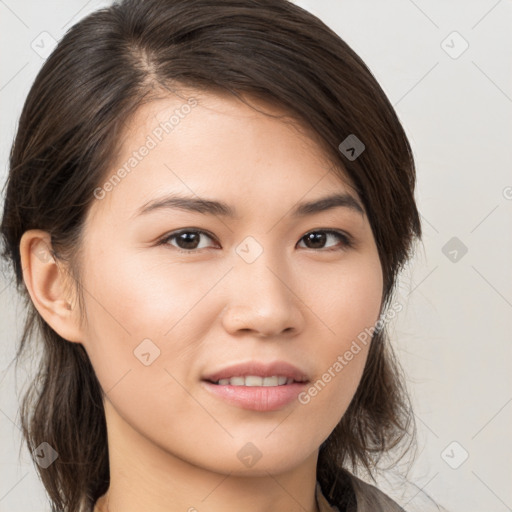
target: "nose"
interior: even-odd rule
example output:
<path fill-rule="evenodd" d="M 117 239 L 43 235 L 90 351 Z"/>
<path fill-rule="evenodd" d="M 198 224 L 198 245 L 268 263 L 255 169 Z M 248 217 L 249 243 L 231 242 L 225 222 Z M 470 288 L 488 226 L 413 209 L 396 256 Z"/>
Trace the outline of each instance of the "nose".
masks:
<path fill-rule="evenodd" d="M 295 289 L 293 276 L 289 270 L 284 271 L 285 266 L 282 262 L 278 265 L 263 252 L 255 262 L 248 263 L 242 259 L 236 261 L 235 267 L 230 273 L 228 280 L 227 304 L 224 310 L 222 321 L 226 331 L 235 336 L 241 332 L 250 332 L 255 336 L 271 338 L 295 335 L 303 329 L 304 321 L 304 298 L 299 297 L 300 291 Z"/>

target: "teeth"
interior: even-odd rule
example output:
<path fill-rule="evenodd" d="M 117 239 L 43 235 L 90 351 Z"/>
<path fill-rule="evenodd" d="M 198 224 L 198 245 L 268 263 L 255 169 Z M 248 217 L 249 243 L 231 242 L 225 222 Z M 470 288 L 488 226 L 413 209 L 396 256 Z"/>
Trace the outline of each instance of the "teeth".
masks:
<path fill-rule="evenodd" d="M 267 377 L 263 378 L 262 385 L 265 386 L 277 386 L 278 384 L 278 378 L 277 376 L 273 376 L 271 377 Z"/>
<path fill-rule="evenodd" d="M 293 383 L 295 379 L 282 376 L 272 376 L 268 377 L 252 376 L 237 376 L 227 379 L 220 379 L 217 384 L 221 385 L 244 386 L 252 387 L 255 386 L 263 386 L 267 387 L 274 386 L 279 386 Z"/>
<path fill-rule="evenodd" d="M 245 386 L 263 386 L 264 380 L 262 377 L 256 376 L 246 376 L 245 378 Z M 240 385 L 244 385 L 240 382 L 239 386 Z"/>

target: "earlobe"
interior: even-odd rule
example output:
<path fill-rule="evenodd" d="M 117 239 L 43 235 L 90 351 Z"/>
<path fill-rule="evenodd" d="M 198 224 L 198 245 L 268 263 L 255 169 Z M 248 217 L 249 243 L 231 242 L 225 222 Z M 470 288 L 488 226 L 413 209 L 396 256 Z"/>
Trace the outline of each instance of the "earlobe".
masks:
<path fill-rule="evenodd" d="M 60 266 L 52 253 L 51 238 L 49 232 L 34 229 L 26 231 L 22 236 L 20 242 L 20 255 L 24 281 L 33 303 L 39 313 L 53 330 L 66 340 L 74 342 L 83 342 L 83 334 L 78 321 L 78 312 L 71 305 L 71 298 L 68 290 L 71 277 L 67 270 Z"/>

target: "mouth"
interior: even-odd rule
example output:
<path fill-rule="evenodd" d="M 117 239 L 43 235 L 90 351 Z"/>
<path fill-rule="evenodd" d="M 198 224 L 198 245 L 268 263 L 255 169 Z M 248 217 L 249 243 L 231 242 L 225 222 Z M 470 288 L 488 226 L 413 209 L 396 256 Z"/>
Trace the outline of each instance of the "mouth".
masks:
<path fill-rule="evenodd" d="M 234 364 L 209 374 L 204 375 L 202 379 L 217 385 L 225 385 L 255 387 L 259 386 L 268 387 L 288 385 L 297 382 L 301 383 L 308 382 L 308 377 L 307 373 L 296 366 L 284 361 L 277 361 L 269 363 L 254 361 L 249 361 L 244 363 Z"/>
<path fill-rule="evenodd" d="M 291 404 L 310 381 L 306 373 L 295 366 L 282 361 L 268 364 L 252 361 L 251 362 L 234 365 L 205 376 L 201 379 L 206 390 L 217 398 L 231 405 L 244 409 L 262 412 L 267 411 L 275 411 Z"/>
<path fill-rule="evenodd" d="M 207 380 L 213 384 L 224 386 L 230 385 L 231 386 L 260 387 L 268 387 L 289 385 L 298 382 L 302 383 L 309 382 L 306 380 L 298 380 L 285 376 L 278 375 L 274 376 L 263 377 L 255 375 L 248 375 L 246 376 L 237 376 L 229 378 L 225 378 L 215 381 Z"/>

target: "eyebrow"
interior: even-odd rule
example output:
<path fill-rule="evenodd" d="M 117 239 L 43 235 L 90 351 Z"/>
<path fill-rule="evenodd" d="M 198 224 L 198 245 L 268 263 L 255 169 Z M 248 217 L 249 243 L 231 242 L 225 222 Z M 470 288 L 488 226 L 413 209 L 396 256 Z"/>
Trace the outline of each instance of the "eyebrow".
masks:
<path fill-rule="evenodd" d="M 225 202 L 175 194 L 171 194 L 164 197 L 155 199 L 148 202 L 138 209 L 134 216 L 140 216 L 156 210 L 169 209 L 176 209 L 210 215 L 226 217 L 236 219 L 240 218 L 235 209 Z M 365 214 L 364 210 L 360 203 L 352 196 L 346 193 L 339 193 L 317 199 L 313 201 L 300 203 L 291 212 L 291 216 L 295 218 L 299 217 L 303 217 L 325 211 L 340 207 L 347 208 L 363 215 Z"/>

